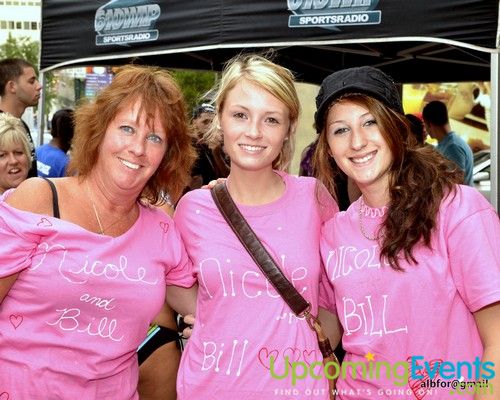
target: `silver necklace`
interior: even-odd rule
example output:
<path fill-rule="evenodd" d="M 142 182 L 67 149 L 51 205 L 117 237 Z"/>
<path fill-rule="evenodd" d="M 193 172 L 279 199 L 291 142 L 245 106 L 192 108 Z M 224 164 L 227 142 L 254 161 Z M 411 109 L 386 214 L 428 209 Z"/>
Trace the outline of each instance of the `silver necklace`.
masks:
<path fill-rule="evenodd" d="M 104 230 L 95 204 L 93 193 L 89 185 L 88 181 L 87 179 L 86 183 L 93 209 L 97 222 L 99 226 L 99 234 L 103 235 L 104 234 Z"/>
<path fill-rule="evenodd" d="M 367 233 L 363 224 L 363 215 L 362 208 L 361 203 L 362 205 L 362 199 L 361 199 L 358 210 L 359 216 L 359 222 L 360 230 L 362 234 L 366 239 L 374 241 L 378 241 L 380 237 L 380 232 L 375 236 L 371 236 Z"/>

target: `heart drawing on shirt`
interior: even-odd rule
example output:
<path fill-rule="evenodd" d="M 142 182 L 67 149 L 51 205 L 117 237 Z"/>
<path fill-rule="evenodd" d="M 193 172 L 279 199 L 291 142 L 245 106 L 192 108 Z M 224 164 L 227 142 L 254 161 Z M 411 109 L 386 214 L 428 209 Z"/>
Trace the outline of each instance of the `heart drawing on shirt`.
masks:
<path fill-rule="evenodd" d="M 15 329 L 16 329 L 20 326 L 23 321 L 23 316 L 14 314 L 13 314 L 9 316 L 10 323 L 12 324 Z M 1 396 L 0 398 L 1 400 Z"/>
<path fill-rule="evenodd" d="M 165 234 L 167 233 L 169 228 L 169 224 L 167 223 L 168 222 L 162 221 L 159 223 L 160 227 Z"/>
<path fill-rule="evenodd" d="M 258 354 L 259 361 L 266 369 L 270 370 L 270 360 L 271 356 L 273 356 L 276 362 L 279 354 L 279 350 L 273 350 L 269 351 L 266 347 L 262 347 L 264 348 L 261 348 Z"/>
<path fill-rule="evenodd" d="M 303 353 L 303 357 L 305 362 L 309 365 L 310 365 L 314 362 L 322 362 L 322 356 L 318 358 L 318 354 L 316 350 L 310 350 L 312 351 L 304 350 Z"/>
<path fill-rule="evenodd" d="M 290 348 L 286 348 L 283 352 L 283 358 L 288 357 L 288 359 L 289 363 L 296 362 L 297 362 L 300 360 L 301 356 L 301 351 L 299 350 L 300 349 L 288 347 Z"/>
<path fill-rule="evenodd" d="M 0 394 L 0 400 L 8 400 L 10 397 L 8 393 L 7 392 L 3 392 L 1 393 Z"/>
<path fill-rule="evenodd" d="M 419 373 L 422 377 L 418 379 L 414 379 L 411 375 L 411 370 L 408 379 L 408 384 L 413 392 L 417 400 L 421 400 L 427 395 L 429 391 L 427 387 L 431 385 L 427 382 L 435 380 L 439 378 L 439 374 L 436 372 L 432 378 L 431 378 L 427 369 L 423 367 L 423 370 L 419 370 Z M 437 371 L 439 366 L 435 365 L 444 361 L 440 359 L 434 359 L 428 363 L 429 367 L 428 368 L 432 371 Z M 407 358 L 408 363 L 412 362 L 411 358 Z M 418 365 L 418 362 L 415 361 L 415 364 Z"/>
<path fill-rule="evenodd" d="M 262 366 L 269 370 L 271 369 L 271 357 L 274 357 L 275 369 L 281 369 L 284 365 L 286 359 L 291 367 L 292 363 L 301 361 L 302 355 L 302 351 L 297 348 L 288 347 L 282 352 L 276 349 L 270 350 L 266 347 L 260 349 L 258 355 L 258 359 Z"/>
<path fill-rule="evenodd" d="M 37 224 L 37 226 L 44 227 L 52 227 L 52 223 L 46 218 L 44 217 L 43 216 Z"/>
<path fill-rule="evenodd" d="M 59 267 L 60 268 L 63 261 L 64 261 L 66 254 L 66 249 L 63 245 L 59 244 L 57 244 L 50 246 L 45 242 L 41 242 L 39 245 L 39 254 L 42 254 L 42 256 L 39 261 L 39 262 L 35 264 L 28 268 L 32 271 L 35 270 L 43 264 L 44 264 L 46 258 L 50 253 L 59 251 L 63 251 L 62 254 L 62 258 L 60 262 Z"/>

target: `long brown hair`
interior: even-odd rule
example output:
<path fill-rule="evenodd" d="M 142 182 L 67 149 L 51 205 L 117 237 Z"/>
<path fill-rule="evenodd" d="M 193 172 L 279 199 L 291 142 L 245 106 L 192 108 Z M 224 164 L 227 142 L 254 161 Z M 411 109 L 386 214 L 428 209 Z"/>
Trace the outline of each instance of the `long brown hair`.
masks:
<path fill-rule="evenodd" d="M 409 125 L 404 116 L 387 107 L 378 100 L 363 94 L 350 93 L 340 97 L 335 103 L 349 101 L 367 108 L 376 120 L 380 131 L 390 149 L 393 159 L 390 168 L 389 190 L 390 202 L 381 230 L 383 234 L 380 239 L 380 258 L 386 258 L 392 268 L 396 270 L 403 270 L 399 264 L 402 257 L 409 263 L 418 263 L 413 254 L 414 247 L 421 243 L 430 248 L 431 236 L 436 227 L 439 208 L 444 196 L 454 193 L 455 184 L 463 182 L 463 174 L 456 165 L 442 156 L 430 146 L 417 147 L 411 135 Z M 319 178 L 325 185 L 332 195 L 336 196 L 335 177 L 339 174 L 344 174 L 335 163 L 331 163 L 325 127 L 319 137 L 317 149 L 313 157 L 313 164 Z"/>
<path fill-rule="evenodd" d="M 107 128 L 120 109 L 137 99 L 141 100 L 141 108 L 139 113 L 145 113 L 147 124 L 154 120 L 156 111 L 159 111 L 163 126 L 167 134 L 167 142 L 166 151 L 159 167 L 149 180 L 140 195 L 152 204 L 161 204 L 163 199 L 162 192 L 167 192 L 175 202 L 189 182 L 190 176 L 190 171 L 195 155 L 188 129 L 186 108 L 182 94 L 178 86 L 168 72 L 156 67 L 136 66 L 130 65 L 122 68 L 115 77 L 110 85 L 99 94 L 95 101 L 78 107 L 75 112 L 75 135 L 73 141 L 72 158 L 69 169 L 70 173 L 76 173 L 82 177 L 87 176 L 95 165 L 98 158 L 100 146 Z"/>

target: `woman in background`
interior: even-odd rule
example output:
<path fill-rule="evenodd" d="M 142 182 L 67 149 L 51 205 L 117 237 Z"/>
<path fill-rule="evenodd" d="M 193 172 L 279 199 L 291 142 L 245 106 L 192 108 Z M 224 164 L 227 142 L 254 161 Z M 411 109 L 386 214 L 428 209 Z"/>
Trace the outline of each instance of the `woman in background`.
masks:
<path fill-rule="evenodd" d="M 54 113 L 51 122 L 51 131 L 52 138 L 49 143 L 43 145 L 36 148 L 38 176 L 43 177 L 62 177 L 66 176 L 67 168 L 69 161 L 68 150 L 69 152 L 74 134 L 73 109 L 61 109 Z"/>
<path fill-rule="evenodd" d="M 0 113 L 0 194 L 4 193 L 7 189 L 15 188 L 26 179 L 31 166 L 31 152 L 29 144 L 26 138 L 25 128 L 20 120 L 7 113 Z"/>

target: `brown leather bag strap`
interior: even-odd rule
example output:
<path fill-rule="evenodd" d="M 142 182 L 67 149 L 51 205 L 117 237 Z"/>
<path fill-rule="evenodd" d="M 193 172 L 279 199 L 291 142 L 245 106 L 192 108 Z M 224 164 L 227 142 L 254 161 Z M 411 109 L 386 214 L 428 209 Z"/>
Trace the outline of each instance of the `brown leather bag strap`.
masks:
<path fill-rule="evenodd" d="M 310 305 L 284 275 L 269 253 L 260 241 L 238 209 L 231 197 L 226 187 L 225 183 L 217 183 L 211 190 L 212 196 L 217 207 L 226 221 L 252 258 L 273 286 L 297 316 L 305 316 L 309 313 Z"/>

